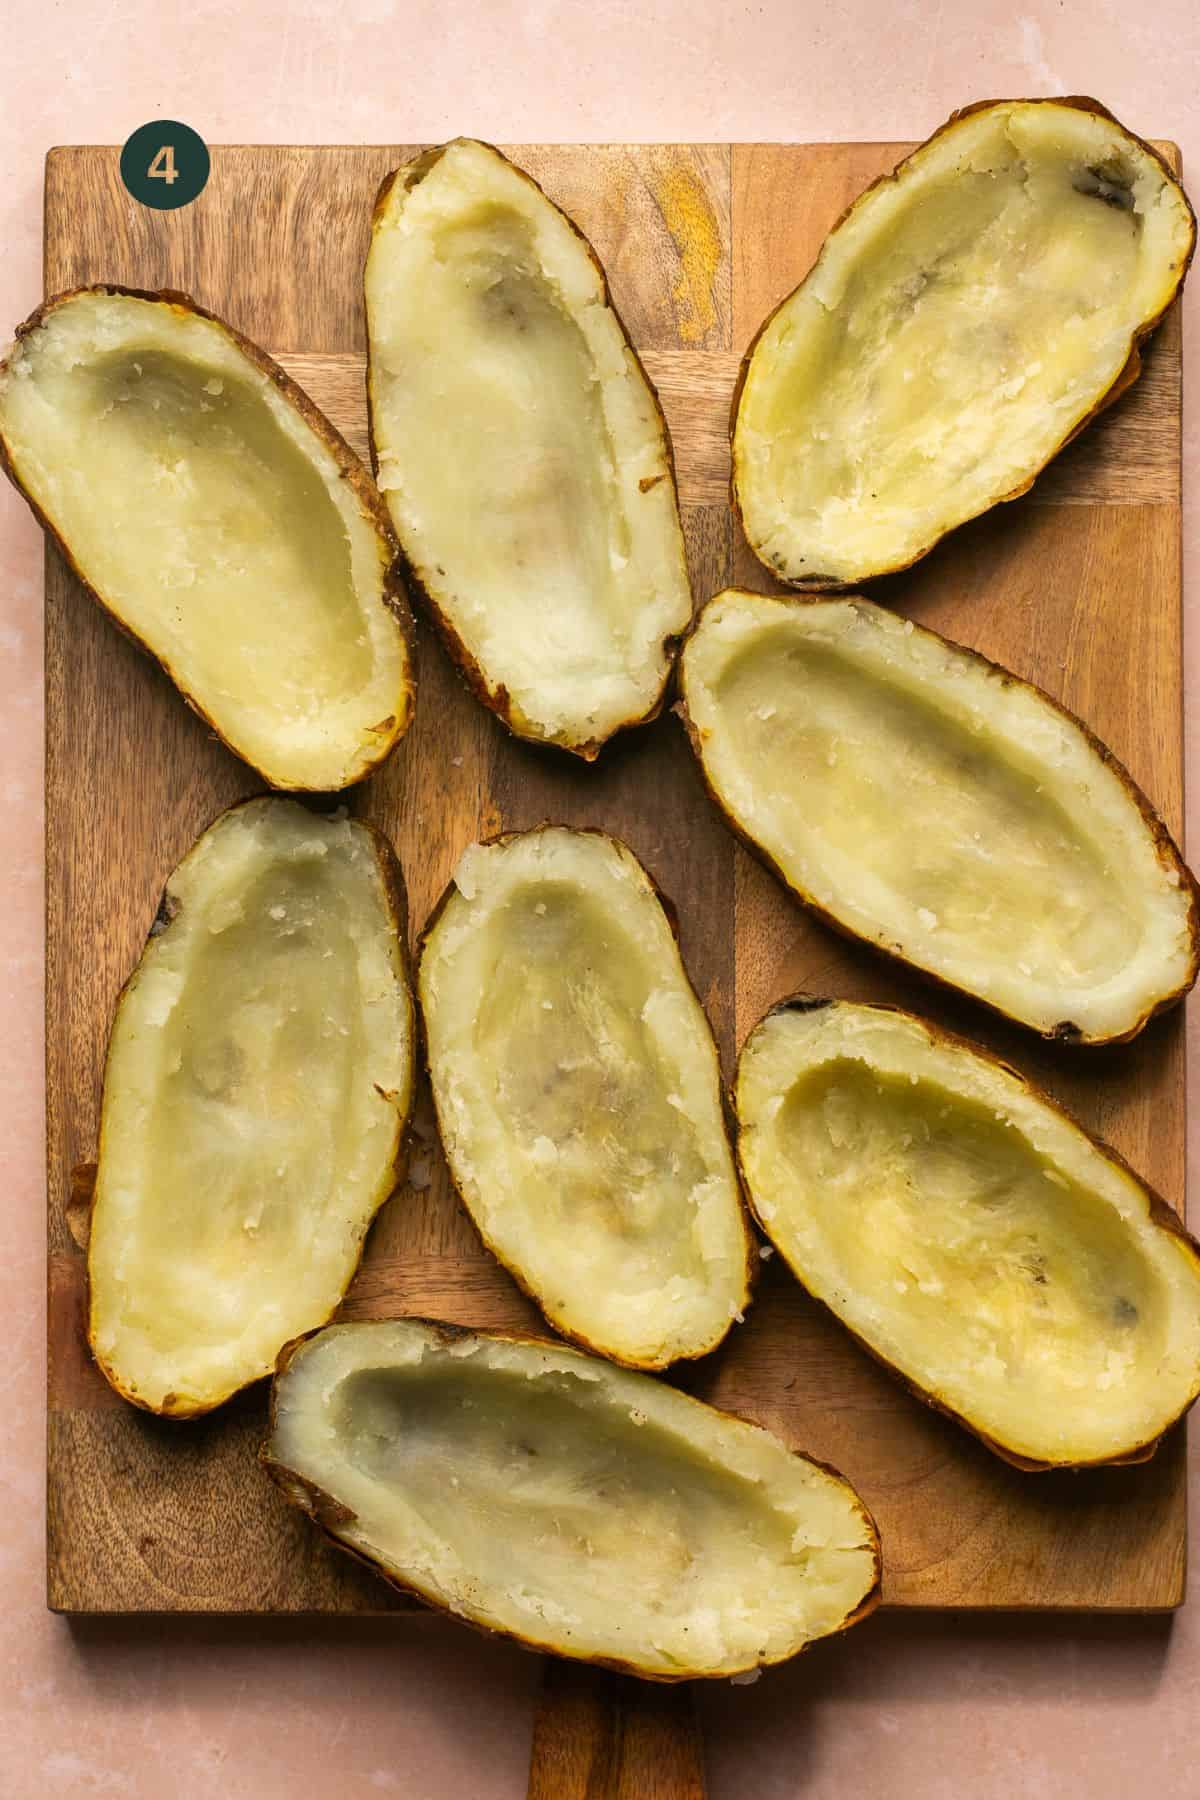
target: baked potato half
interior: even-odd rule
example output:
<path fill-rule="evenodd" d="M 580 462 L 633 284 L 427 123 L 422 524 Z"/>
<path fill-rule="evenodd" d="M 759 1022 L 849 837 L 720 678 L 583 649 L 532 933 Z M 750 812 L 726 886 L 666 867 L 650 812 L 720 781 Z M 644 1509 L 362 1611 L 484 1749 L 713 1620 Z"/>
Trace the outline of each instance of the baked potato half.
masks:
<path fill-rule="evenodd" d="M 287 1495 L 333 1538 L 395 1584 L 473 1625 L 556 1655 L 601 1663 L 661 1682 L 728 1675 L 779 1662 L 866 1616 L 878 1601 L 880 1570 L 878 1535 L 863 1502 L 837 1473 L 788 1449 L 773 1435 L 655 1381 L 562 1346 L 407 1319 L 331 1326 L 284 1351 L 274 1385 L 265 1466 Z"/>
<path fill-rule="evenodd" d="M 648 875 L 625 845 L 601 833 L 548 826 L 468 848 L 422 939 L 417 987 L 438 1124 L 452 1178 L 484 1240 L 560 1331 L 616 1360 L 636 1367 L 657 1368 L 713 1350 L 748 1303 L 750 1243 L 723 1112 L 718 1058 L 709 1025 L 686 974 L 670 920 Z"/>
<path fill-rule="evenodd" d="M 330 1318 L 355 1272 L 368 1226 L 397 1181 L 413 1086 L 414 1018 L 404 950 L 404 893 L 398 865 L 385 839 L 359 820 L 316 815 L 294 801 L 266 796 L 226 811 L 201 837 L 171 877 L 142 958 L 121 994 L 107 1051 L 89 1247 L 89 1341 L 104 1376 L 123 1397 L 151 1411 L 183 1418 L 205 1412 L 271 1371 L 283 1343 Z"/>
<path fill-rule="evenodd" d="M 388 516 L 368 473 L 329 422 L 263 350 L 185 296 L 103 286 L 58 295 L 27 319 L 0 368 L 0 460 L 84 585 L 120 626 L 158 660 L 188 701 L 235 751 L 277 789 L 337 790 L 359 780 L 384 759 L 409 724 L 414 697 L 406 607 L 395 566 L 398 551 Z"/>
<path fill-rule="evenodd" d="M 711 793 L 726 817 L 803 902 L 840 929 L 971 995 L 1047 1037 L 1099 1044 L 1134 1037 L 1153 1014 L 1179 999 L 1196 981 L 1200 936 L 1200 893 L 1162 821 L 1115 757 L 1048 695 L 974 653 L 861 598 L 772 598 L 730 589 L 705 606 L 681 659 L 682 708 Z"/>
<path fill-rule="evenodd" d="M 848 1002 L 799 999 L 774 1009 L 752 1032 L 741 1053 L 736 1088 L 740 1159 L 755 1216 L 804 1286 L 923 1399 L 954 1417 L 1019 1468 L 1046 1469 L 1142 1460 L 1200 1394 L 1200 1249 L 1171 1209 L 1114 1154 L 1014 1070 L 910 1013 Z"/>
<path fill-rule="evenodd" d="M 667 428 L 655 394 L 611 302 L 604 274 L 589 243 L 532 179 L 487 144 L 459 139 L 394 172 L 378 196 L 365 275 L 371 441 L 377 471 L 416 589 L 475 693 L 517 735 L 593 758 L 606 739 L 656 713 L 692 606 Z"/>
<path fill-rule="evenodd" d="M 1139 346 L 1177 294 L 1194 251 L 1196 222 L 1185 194 L 1159 155 L 1092 99 L 987 101 L 960 111 L 886 177 L 867 189 L 830 233 L 810 274 L 764 323 L 743 362 L 732 432 L 734 494 L 749 544 L 762 563 L 786 583 L 813 589 L 845 587 L 909 566 L 955 526 L 1027 490 L 1046 463 L 1139 374 Z"/>

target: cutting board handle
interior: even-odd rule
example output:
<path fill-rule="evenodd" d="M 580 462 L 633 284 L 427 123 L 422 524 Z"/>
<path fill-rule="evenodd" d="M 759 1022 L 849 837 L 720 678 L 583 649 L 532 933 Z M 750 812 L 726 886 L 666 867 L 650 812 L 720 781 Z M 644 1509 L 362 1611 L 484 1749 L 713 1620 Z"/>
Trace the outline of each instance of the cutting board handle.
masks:
<path fill-rule="evenodd" d="M 548 1658 L 545 1664 L 542 1692 L 533 1732 L 528 1800 L 706 1800 L 703 1754 L 691 1684 L 655 1684 L 578 1663 Z"/>

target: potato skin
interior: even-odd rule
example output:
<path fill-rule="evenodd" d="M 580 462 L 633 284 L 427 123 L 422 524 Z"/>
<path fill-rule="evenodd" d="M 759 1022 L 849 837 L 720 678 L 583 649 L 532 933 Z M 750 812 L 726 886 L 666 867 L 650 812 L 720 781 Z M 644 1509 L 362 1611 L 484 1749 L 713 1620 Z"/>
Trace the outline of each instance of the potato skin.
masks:
<path fill-rule="evenodd" d="M 1118 758 L 1075 713 L 1035 683 L 1027 681 L 973 649 L 932 629 L 914 624 L 913 629 L 935 639 L 1000 678 L 1004 685 L 1026 688 L 1083 734 L 1088 746 L 1114 774 L 1137 807 L 1153 838 L 1159 861 L 1173 872 L 1190 897 L 1189 920 L 1190 961 L 1187 976 L 1176 988 L 1149 1007 L 1130 1030 L 1110 1037 L 1088 1038 L 1074 1022 L 1066 1019 L 1043 1033 L 976 994 L 911 961 L 891 947 L 855 932 L 792 882 L 775 861 L 729 813 L 709 777 L 702 754 L 703 736 L 692 720 L 687 706 L 686 675 L 681 662 L 681 698 L 677 709 L 698 764 L 705 789 L 725 823 L 750 852 L 821 922 L 848 940 L 865 945 L 896 967 L 918 975 L 939 990 L 966 998 L 991 1013 L 1053 1042 L 1100 1046 L 1128 1042 L 1138 1036 L 1152 1018 L 1178 1004 L 1191 989 L 1200 973 L 1200 886 L 1157 810 Z M 830 595 L 791 593 L 771 596 L 781 604 L 798 608 L 819 604 Z M 717 594 L 699 612 L 688 635 L 696 634 L 708 606 L 721 597 Z"/>
<path fill-rule="evenodd" d="M 1073 109 L 1112 122 L 1135 145 L 1162 168 L 1182 196 L 1192 223 L 1190 244 L 1171 295 L 1161 309 L 1132 333 L 1126 361 L 1105 393 L 1099 397 L 1087 415 L 1072 428 L 1026 480 L 992 500 L 973 517 L 1028 493 L 1043 470 L 1108 407 L 1115 403 L 1140 376 L 1142 365 L 1140 346 L 1153 334 L 1183 287 L 1195 253 L 1197 233 L 1195 213 L 1180 182 L 1157 149 L 1129 129 L 1101 102 L 1089 96 L 1072 95 L 980 100 L 955 111 L 889 173 L 878 177 L 849 204 L 831 227 L 822 245 L 875 190 L 899 179 L 911 158 L 964 119 L 997 106 L 1048 104 Z M 766 315 L 745 351 L 734 386 L 729 417 L 731 456 L 730 503 L 736 526 L 755 557 L 773 579 L 800 593 L 847 593 L 864 581 L 879 579 L 911 568 L 947 536 L 971 522 L 968 518 L 940 532 L 914 554 L 849 582 L 819 575 L 791 578 L 763 559 L 745 531 L 738 486 L 735 432 L 742 394 L 755 350 L 770 324 L 808 278 L 810 272 Z"/>
<path fill-rule="evenodd" d="M 518 1268 L 508 1261 L 479 1225 L 446 1156 L 447 1175 L 464 1214 L 488 1252 L 540 1312 L 557 1336 L 589 1353 L 626 1368 L 651 1373 L 702 1359 L 715 1351 L 724 1342 L 734 1321 L 730 1320 L 718 1338 L 704 1348 L 670 1358 L 667 1362 L 633 1360 L 596 1345 L 585 1335 L 545 1312 L 543 1302 Z M 676 948 L 680 972 L 707 1023 L 708 1016 L 682 958 L 677 908 L 626 842 L 597 827 L 577 827 L 547 820 L 525 832 L 501 832 L 477 841 L 482 848 L 509 843 L 517 838 L 560 829 L 599 838 L 616 845 L 637 861 L 647 878 L 667 920 Z M 743 1173 L 735 1153 L 733 1161 L 738 1193 L 738 1203 L 745 1248 L 745 1308 L 751 1304 L 761 1267 L 750 1225 L 751 1211 Z M 413 984 L 416 1014 L 419 1021 L 418 1056 L 430 1090 L 441 1145 L 442 1129 L 428 1052 L 428 1040 L 418 978 Z M 457 887 L 452 877 L 433 907 L 418 937 L 414 959 L 418 972 L 427 941 Z M 734 1144 L 736 1119 L 728 1092 L 722 1083 L 720 1093 L 726 1135 Z"/>
<path fill-rule="evenodd" d="M 668 667 L 658 694 L 648 710 L 619 722 L 609 734 L 580 743 L 546 736 L 528 726 L 518 715 L 507 687 L 502 682 L 493 686 L 438 601 L 433 587 L 401 543 L 398 548 L 405 586 L 437 630 L 446 651 L 469 691 L 514 737 L 540 745 L 549 744 L 590 763 L 595 761 L 606 743 L 619 732 L 647 724 L 659 716 L 672 689 L 679 650 L 686 632 L 662 640 Z M 477 140 L 503 160 L 565 220 L 596 271 L 604 304 L 616 318 L 629 352 L 644 381 L 659 421 L 670 479 L 677 492 L 677 476 L 673 440 L 657 389 L 649 376 L 612 295 L 605 270 L 591 242 L 573 218 L 551 200 L 538 181 L 487 140 Z M 371 224 L 372 243 L 394 186 L 399 182 L 407 191 L 420 184 L 450 146 L 446 144 L 428 149 L 384 177 L 376 193 Z M 375 432 L 375 412 L 371 338 L 368 331 L 365 375 L 368 418 L 368 438 L 372 475 L 378 478 L 379 458 Z"/>
<path fill-rule="evenodd" d="M 511 1642 L 532 1653 L 583 1662 L 665 1686 L 691 1680 L 728 1680 L 735 1671 L 689 1672 L 678 1676 L 650 1671 L 621 1659 L 578 1656 L 551 1643 L 486 1626 L 465 1616 L 350 1545 L 337 1534 L 337 1528 L 356 1516 L 338 1501 L 270 1456 L 268 1445 L 275 1431 L 278 1376 L 284 1373 L 299 1350 L 318 1331 L 313 1331 L 289 1342 L 279 1354 L 270 1393 L 268 1434 L 258 1453 L 259 1462 L 290 1503 L 306 1513 L 326 1540 L 367 1568 L 394 1589 L 431 1611 L 452 1619 L 491 1640 Z M 857 1507 L 868 1530 L 874 1555 L 875 1579 L 865 1598 L 826 1638 L 838 1636 L 874 1612 L 882 1600 L 882 1554 L 878 1523 L 856 1492 Z M 496 1330 L 477 1330 L 442 1321 L 420 1318 L 413 1320 L 437 1334 L 446 1343 L 482 1338 L 532 1346 L 544 1340 Z M 754 1425 L 759 1422 L 731 1410 L 694 1402 L 733 1421 Z M 839 1470 L 814 1456 L 803 1458 L 849 1487 Z M 771 1664 L 755 1664 L 748 1667 L 766 1667 Z"/>
<path fill-rule="evenodd" d="M 1083 1125 L 1073 1113 L 1016 1068 L 967 1038 L 897 1005 L 870 1002 L 871 1010 L 896 1016 L 917 1025 L 934 1043 L 963 1050 L 1017 1080 L 1026 1093 L 1076 1128 L 1106 1160 L 1130 1177 L 1147 1196 L 1152 1224 L 1183 1242 L 1200 1274 L 1200 1243 L 1188 1230 L 1176 1212 L 1114 1148 Z M 1151 1460 L 1162 1441 L 1164 1432 L 1120 1455 L 1083 1462 L 1049 1462 L 1028 1458 L 1006 1447 L 973 1424 L 967 1416 L 900 1370 L 805 1286 L 802 1274 L 789 1262 L 784 1250 L 775 1246 L 796 1280 L 842 1331 L 918 1400 L 962 1426 L 1002 1460 L 1020 1471 L 1032 1473 L 1065 1472 L 1140 1464 Z M 747 1035 L 746 1044 L 764 1022 L 776 1014 L 817 1011 L 838 1003 L 832 998 L 797 992 L 770 1006 Z M 757 1212 L 741 1159 L 741 1127 L 737 1133 L 737 1158 L 750 1213 L 769 1238 L 770 1234 Z M 1200 1373 L 1194 1393 L 1166 1429 L 1176 1426 L 1200 1397 Z M 730 1097 L 736 1113 L 736 1092 Z"/>
<path fill-rule="evenodd" d="M 215 324 L 261 372 L 269 378 L 327 448 L 375 530 L 389 548 L 391 560 L 383 581 L 383 598 L 404 635 L 409 671 L 403 713 L 372 728 L 379 736 L 379 750 L 340 791 L 360 783 L 384 762 L 411 723 L 414 707 L 415 644 L 409 601 L 403 578 L 403 563 L 387 509 L 370 475 L 347 442 L 306 393 L 262 348 L 225 320 L 184 293 L 173 289 L 146 290 L 106 281 L 68 289 L 44 301 L 15 330 L 14 345 L 37 330 L 57 307 L 86 294 L 113 295 L 161 304 Z M 0 432 L 0 468 L 20 494 L 84 591 L 126 638 L 163 670 L 186 704 L 239 760 L 246 761 L 242 752 L 227 739 L 197 699 L 180 685 L 168 661 L 154 652 L 108 604 L 83 574 L 65 540 L 21 483 Z M 265 769 L 257 771 L 279 792 L 308 792 L 278 778 Z M 9 366 L 7 355 L 0 363 L 0 373 Z"/>
<path fill-rule="evenodd" d="M 394 850 L 386 836 L 364 820 L 356 819 L 355 824 L 370 835 L 399 947 L 401 966 L 410 1002 L 413 1029 L 415 1074 L 416 1010 L 407 941 L 408 907 L 404 877 Z M 90 1355 L 107 1382 L 125 1401 L 143 1411 L 174 1420 L 188 1420 L 208 1414 L 267 1376 L 257 1376 L 219 1399 L 205 1404 L 171 1403 L 174 1397 L 167 1395 L 160 1409 L 123 1387 L 97 1352 L 92 1321 L 89 1256 L 85 1269 L 86 1340 Z M 416 1079 L 412 1079 L 404 1108 L 398 1114 L 391 1185 L 376 1214 L 404 1181 L 408 1164 L 409 1132 L 415 1100 Z M 102 1131 L 95 1162 L 79 1166 L 72 1174 L 72 1201 L 78 1211 L 85 1206 L 89 1231 L 97 1171 L 103 1152 Z M 167 884 L 162 894 L 142 950 L 167 929 L 180 908 Z M 117 996 L 109 1038 L 111 1046 L 117 1016 L 140 971 L 141 955 Z M 204 829 L 209 831 L 220 821 L 265 797 L 257 794 L 226 809 Z M 354 1269 L 346 1284 L 347 1291 L 359 1270 L 369 1231 L 364 1231 Z M 329 1323 L 337 1312 L 336 1305 L 320 1327 Z M 103 1081 L 107 1081 L 107 1054 Z"/>

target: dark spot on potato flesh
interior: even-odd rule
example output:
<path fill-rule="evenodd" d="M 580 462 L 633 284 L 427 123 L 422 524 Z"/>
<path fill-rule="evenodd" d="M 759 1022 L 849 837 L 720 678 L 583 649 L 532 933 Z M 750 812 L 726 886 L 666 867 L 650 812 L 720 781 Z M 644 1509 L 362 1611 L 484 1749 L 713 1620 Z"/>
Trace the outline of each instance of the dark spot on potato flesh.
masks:
<path fill-rule="evenodd" d="M 1134 204 L 1130 174 L 1118 157 L 1098 165 L 1091 165 L 1073 182 L 1074 190 L 1082 195 L 1096 198 L 1104 204 L 1117 210 L 1133 212 Z"/>

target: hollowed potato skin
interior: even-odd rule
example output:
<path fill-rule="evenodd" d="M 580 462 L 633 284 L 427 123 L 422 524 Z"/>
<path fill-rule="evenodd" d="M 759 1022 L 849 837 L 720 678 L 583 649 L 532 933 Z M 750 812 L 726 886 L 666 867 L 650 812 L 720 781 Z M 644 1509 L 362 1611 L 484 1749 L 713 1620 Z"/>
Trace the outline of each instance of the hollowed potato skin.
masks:
<path fill-rule="evenodd" d="M 991 507 L 1016 499 L 1030 490 L 1043 470 L 1098 416 L 1122 397 L 1138 378 L 1142 369 L 1141 347 L 1155 331 L 1184 284 L 1196 247 L 1195 214 L 1176 176 L 1154 146 L 1128 129 L 1099 99 L 1078 96 L 984 99 L 957 110 L 892 171 L 877 178 L 847 206 L 826 235 L 826 244 L 875 193 L 902 179 L 910 161 L 964 121 L 998 107 L 1043 105 L 1069 108 L 1112 124 L 1135 149 L 1157 164 L 1180 195 L 1192 228 L 1186 252 L 1161 305 L 1131 331 L 1127 358 L 1105 390 L 1098 394 L 1092 406 L 1016 484 L 991 496 L 983 505 L 937 530 L 918 548 L 847 577 L 816 572 L 796 573 L 761 552 L 756 535 L 747 526 L 743 494 L 744 481 L 737 439 L 742 398 L 756 350 L 777 317 L 798 294 L 813 271 L 769 312 L 751 339 L 740 365 L 730 406 L 729 431 L 732 453 L 730 494 L 732 510 L 750 549 L 773 578 L 800 592 L 849 592 L 861 584 L 910 568 L 933 549 L 940 540 Z"/>
<path fill-rule="evenodd" d="M 877 954 L 949 993 L 964 994 L 993 1013 L 1054 1041 L 1075 1045 L 1100 1045 L 1132 1041 L 1154 1017 L 1178 1004 L 1193 986 L 1200 971 L 1200 887 L 1160 814 L 1117 757 L 1074 712 L 1034 683 L 1027 682 L 980 653 L 925 626 L 907 624 L 905 628 L 938 643 L 1006 686 L 1025 690 L 1077 731 L 1105 768 L 1116 778 L 1141 816 L 1161 865 L 1170 871 L 1189 899 L 1189 964 L 1182 978 L 1167 991 L 1155 997 L 1128 1027 L 1115 1033 L 1091 1034 L 1067 1016 L 1045 1029 L 964 984 L 957 984 L 903 952 L 883 937 L 859 930 L 808 892 L 728 806 L 703 751 L 708 733 L 698 726 L 688 699 L 688 650 L 703 628 L 708 611 L 728 596 L 737 597 L 740 590 L 730 589 L 716 595 L 699 612 L 683 649 L 680 678 L 681 697 L 677 709 L 698 764 L 707 793 L 734 835 L 821 922 L 844 937 L 867 945 Z M 872 601 L 855 595 L 776 595 L 779 608 L 814 609 L 841 599 L 876 613 L 884 612 Z M 747 595 L 750 599 L 766 601 L 767 596 Z"/>
<path fill-rule="evenodd" d="M 738 1292 L 732 1298 L 736 1310 L 709 1333 L 704 1341 L 670 1355 L 638 1353 L 609 1341 L 599 1342 L 599 1334 L 583 1329 L 573 1317 L 571 1305 L 550 1302 L 546 1280 L 539 1282 L 491 1235 L 456 1170 L 455 1158 L 447 1154 L 447 1167 L 453 1188 L 485 1247 L 507 1271 L 524 1294 L 543 1312 L 556 1332 L 579 1347 L 629 1369 L 655 1371 L 711 1354 L 726 1336 L 736 1318 L 751 1304 L 760 1264 L 746 1219 L 744 1189 L 736 1168 L 738 1221 L 744 1246 L 744 1260 Z M 512 845 L 522 838 L 564 832 L 610 846 L 635 866 L 648 885 L 665 918 L 677 957 L 679 978 L 698 1011 L 707 1031 L 712 1029 L 683 961 L 679 939 L 678 912 L 673 902 L 624 842 L 597 828 L 581 828 L 547 822 L 526 833 L 499 833 L 478 842 L 481 849 Z M 436 1112 L 439 1097 L 431 1066 L 430 1033 L 420 973 L 422 962 L 446 909 L 458 891 L 452 878 L 422 928 L 416 949 L 418 1010 L 426 1075 L 432 1085 Z M 722 1089 L 719 1097 L 726 1136 L 731 1136 L 734 1122 L 729 1099 Z M 439 1130 L 445 1132 L 439 1115 Z"/>
<path fill-rule="evenodd" d="M 415 702 L 415 643 L 400 551 L 386 508 L 370 474 L 342 436 L 299 385 L 258 344 L 184 292 L 169 288 L 150 290 L 107 282 L 68 289 L 44 301 L 14 332 L 17 345 L 36 332 L 57 309 L 85 295 L 113 295 L 157 304 L 214 324 L 255 369 L 266 375 L 333 458 L 340 475 L 390 555 L 381 597 L 402 636 L 407 673 L 395 710 L 372 728 L 373 744 L 359 755 L 348 777 L 321 790 L 334 791 L 358 784 L 385 761 L 411 723 Z M 233 753 L 249 761 L 239 744 L 225 734 L 200 699 L 177 680 L 169 661 L 150 646 L 93 585 L 61 533 L 20 479 L 2 432 L 0 432 L 0 468 L 18 491 L 86 594 L 124 635 L 165 672 L 186 704 Z M 271 786 L 281 791 L 310 792 L 308 784 L 289 778 L 287 771 L 251 763 Z"/>
<path fill-rule="evenodd" d="M 729 1679 L 731 1670 L 694 1668 L 675 1674 L 617 1657 L 581 1655 L 548 1638 L 528 1636 L 489 1626 L 446 1603 L 425 1586 L 346 1541 L 343 1528 L 354 1521 L 354 1512 L 319 1485 L 279 1460 L 273 1452 L 279 1405 L 280 1381 L 309 1344 L 322 1335 L 320 1329 L 293 1341 L 281 1350 L 272 1387 L 267 1434 L 258 1454 L 261 1464 L 289 1502 L 307 1515 L 324 1539 L 400 1593 L 486 1637 L 514 1643 L 535 1654 L 564 1657 L 667 1686 L 690 1680 Z M 858 1604 L 843 1618 L 833 1635 L 838 1635 L 870 1616 L 882 1601 L 882 1554 L 878 1527 L 867 1506 L 837 1469 L 823 1460 L 800 1451 L 791 1452 L 845 1486 L 852 1496 L 875 1560 L 874 1579 Z M 535 1349 L 544 1341 L 495 1330 L 477 1330 L 440 1320 L 414 1318 L 405 1322 L 430 1333 L 443 1347 L 493 1343 Z M 735 1412 L 691 1401 L 719 1419 L 756 1426 L 758 1422 Z"/>
<path fill-rule="evenodd" d="M 370 844 L 394 943 L 407 1012 L 407 1086 L 386 1096 L 396 1111 L 393 1154 L 376 1203 L 377 1212 L 403 1178 L 407 1160 L 407 1137 L 414 1101 L 418 1030 L 407 947 L 408 903 L 402 871 L 389 840 L 366 821 L 354 820 L 354 827 Z M 215 1396 L 197 1399 L 168 1393 L 158 1405 L 133 1389 L 99 1349 L 89 1242 L 96 1199 L 97 1162 L 75 1169 L 72 1186 L 73 1234 L 82 1247 L 89 1250 L 87 1270 L 86 1339 L 93 1359 L 110 1386 L 129 1404 L 141 1410 L 177 1421 L 205 1416 L 270 1373 L 251 1376 Z M 180 908 L 172 887 L 174 872 L 165 886 L 141 955 L 118 995 L 114 1009 L 113 1036 L 124 1005 L 133 992 L 141 974 L 146 951 L 170 927 Z M 275 804 L 300 810 L 297 802 L 264 795 L 240 802 L 217 817 L 187 855 L 224 821 Z M 360 1234 L 354 1264 L 346 1276 L 343 1292 L 350 1287 L 365 1251 L 370 1221 Z M 103 1157 L 104 1141 L 102 1117 L 99 1155 Z M 109 1078 L 106 1058 L 105 1081 Z"/>
<path fill-rule="evenodd" d="M 593 763 L 614 734 L 651 722 L 661 712 L 671 685 L 675 662 L 689 619 L 681 618 L 677 628 L 664 636 L 660 647 L 664 663 L 657 691 L 648 704 L 592 735 L 564 730 L 548 734 L 538 722 L 528 717 L 504 681 L 491 675 L 465 641 L 441 592 L 446 571 L 420 558 L 415 545 L 400 535 L 400 559 L 406 586 L 436 628 L 466 687 L 484 707 L 493 712 L 513 737 L 549 745 Z M 482 140 L 458 140 L 431 148 L 387 175 L 377 191 L 372 218 L 372 242 L 394 202 L 397 185 L 407 191 L 419 186 L 456 142 L 474 143 L 499 159 L 552 209 L 569 229 L 597 276 L 603 306 L 611 313 L 624 340 L 625 351 L 641 379 L 654 412 L 661 441 L 662 468 L 653 485 L 664 478 L 676 497 L 676 524 L 679 535 L 678 554 L 684 588 L 691 592 L 678 510 L 676 467 L 671 433 L 658 396 L 613 297 L 604 267 L 593 245 L 572 217 L 557 207 L 534 177 L 504 156 L 497 147 Z M 372 470 L 378 480 L 381 464 L 378 385 L 372 366 L 379 361 L 368 329 L 367 364 L 368 437 Z M 370 268 L 364 271 L 364 289 Z"/>
<path fill-rule="evenodd" d="M 816 1013 L 845 1006 L 859 1012 L 891 1016 L 914 1026 L 935 1045 L 959 1051 L 1019 1083 L 1024 1093 L 1080 1134 L 1103 1158 L 1132 1179 L 1144 1193 L 1152 1226 L 1178 1240 L 1186 1249 L 1200 1281 L 1200 1244 L 1167 1201 L 1140 1176 L 1117 1150 L 1082 1125 L 1072 1113 L 1020 1071 L 972 1041 L 902 1007 L 881 1003 L 860 1004 L 799 992 L 772 1005 L 748 1034 L 738 1061 L 750 1050 L 755 1034 L 773 1019 Z M 1192 1393 L 1161 1431 L 1114 1454 L 1090 1459 L 1043 1460 L 1029 1456 L 991 1435 L 942 1394 L 927 1387 L 893 1362 L 867 1337 L 853 1327 L 827 1300 L 807 1286 L 804 1274 L 776 1242 L 781 1255 L 807 1293 L 859 1347 L 916 1398 L 972 1434 L 1005 1463 L 1025 1473 L 1041 1473 L 1101 1467 L 1118 1467 L 1145 1463 L 1154 1456 L 1166 1431 L 1172 1429 L 1200 1397 L 1200 1367 Z M 738 1154 L 747 1201 L 759 1227 L 775 1242 L 768 1220 L 761 1214 L 744 1162 L 745 1120 L 738 1116 Z M 738 1111 L 736 1078 L 730 1104 Z"/>

